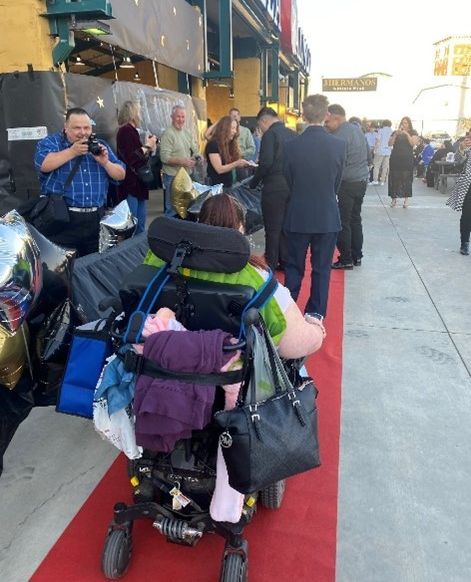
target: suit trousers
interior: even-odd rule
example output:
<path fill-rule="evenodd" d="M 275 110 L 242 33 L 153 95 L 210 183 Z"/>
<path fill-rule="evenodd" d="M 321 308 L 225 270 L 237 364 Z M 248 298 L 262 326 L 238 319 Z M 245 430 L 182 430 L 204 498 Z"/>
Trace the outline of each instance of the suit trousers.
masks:
<path fill-rule="evenodd" d="M 361 209 L 367 185 L 366 181 L 356 182 L 346 182 L 342 181 L 338 194 L 338 202 L 341 220 L 342 229 L 337 238 L 337 247 L 340 253 L 339 260 L 343 263 L 352 263 L 352 260 L 361 259 L 362 257 L 363 236 L 361 214 Z"/>
<path fill-rule="evenodd" d="M 305 307 L 304 313 L 318 314 L 326 317 L 327 305 L 331 271 L 331 265 L 337 237 L 337 232 L 325 233 L 300 233 L 288 232 L 288 259 L 285 270 L 285 285 L 289 290 L 294 300 L 298 299 L 299 294 L 305 270 L 306 256 L 309 246 L 311 251 L 311 284 L 310 295 Z"/>
<path fill-rule="evenodd" d="M 52 242 L 66 248 L 75 249 L 77 252 L 77 256 L 84 256 L 93 253 L 98 252 L 99 232 L 99 224 L 104 212 L 102 208 L 95 212 L 80 213 L 72 211 L 69 212 L 70 222 L 64 230 L 49 237 Z"/>
<path fill-rule="evenodd" d="M 274 271 L 280 266 L 285 269 L 288 255 L 288 246 L 286 234 L 283 230 L 283 224 L 287 209 L 287 206 L 290 194 L 288 190 L 271 190 L 264 188 L 262 191 L 261 203 L 265 232 L 265 256 L 268 266 Z"/>

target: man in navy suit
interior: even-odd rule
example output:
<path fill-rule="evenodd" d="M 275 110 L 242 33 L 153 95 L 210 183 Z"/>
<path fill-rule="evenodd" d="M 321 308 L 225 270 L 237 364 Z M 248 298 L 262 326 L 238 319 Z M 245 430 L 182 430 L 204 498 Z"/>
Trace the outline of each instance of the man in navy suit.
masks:
<path fill-rule="evenodd" d="M 285 149 L 284 171 L 291 193 L 284 224 L 288 239 L 288 260 L 285 269 L 285 283 L 294 299 L 298 297 L 305 269 L 306 254 L 310 246 L 312 271 L 310 296 L 305 308 L 305 315 L 322 320 L 326 314 L 332 259 L 338 232 L 342 229 L 336 195 L 340 186 L 345 160 L 346 146 L 344 141 L 331 135 L 322 127 L 328 115 L 328 99 L 320 94 L 308 96 L 302 104 L 304 121 L 308 124 L 304 132 L 290 143 L 290 147 Z"/>

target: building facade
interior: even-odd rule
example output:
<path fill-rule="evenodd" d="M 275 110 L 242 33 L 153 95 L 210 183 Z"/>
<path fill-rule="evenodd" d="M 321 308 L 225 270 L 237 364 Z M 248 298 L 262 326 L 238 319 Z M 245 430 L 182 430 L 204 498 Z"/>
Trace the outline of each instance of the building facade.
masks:
<path fill-rule="evenodd" d="M 139 0 L 17 0 L 2 5 L 0 12 L 2 31 L 0 38 L 0 187 L 16 190 L 20 197 L 35 195 L 38 187 L 30 159 L 39 135 L 61 129 L 66 109 L 73 106 L 84 106 L 95 121 L 97 134 L 113 144 L 117 128 L 117 112 L 124 99 L 139 100 L 143 114 L 143 129 L 159 135 L 169 124 L 172 105 L 179 101 L 187 108 L 188 127 L 201 139 L 208 117 L 215 121 L 233 107 L 239 108 L 245 124 L 252 127 L 259 108 L 265 104 L 274 107 L 288 124 L 295 127 L 299 116 L 300 104 L 307 92 L 310 52 L 297 19 L 296 0 L 161 0 L 154 2 Z"/>

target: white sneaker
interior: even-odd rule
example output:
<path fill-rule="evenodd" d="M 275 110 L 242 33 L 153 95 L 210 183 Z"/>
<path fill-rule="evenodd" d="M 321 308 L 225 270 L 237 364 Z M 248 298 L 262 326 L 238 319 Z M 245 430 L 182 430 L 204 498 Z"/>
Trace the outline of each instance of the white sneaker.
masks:
<path fill-rule="evenodd" d="M 379 182 L 375 181 L 373 181 L 368 184 L 372 185 L 379 185 Z"/>
<path fill-rule="evenodd" d="M 386 184 L 384 182 L 380 182 L 379 184 L 380 186 L 384 186 Z"/>

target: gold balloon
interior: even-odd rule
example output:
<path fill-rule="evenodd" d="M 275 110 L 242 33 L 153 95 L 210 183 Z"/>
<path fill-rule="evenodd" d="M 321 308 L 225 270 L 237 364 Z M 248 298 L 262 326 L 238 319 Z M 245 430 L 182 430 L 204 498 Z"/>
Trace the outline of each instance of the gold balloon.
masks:
<path fill-rule="evenodd" d="M 26 352 L 28 340 L 28 331 L 27 324 L 23 323 L 21 327 L 13 334 L 8 332 L 0 327 L 0 384 L 9 390 L 13 390 L 18 382 L 23 372 L 27 356 Z"/>
<path fill-rule="evenodd" d="M 179 216 L 184 220 L 187 216 L 187 209 L 189 205 L 199 194 L 197 190 L 193 187 L 193 183 L 190 176 L 182 166 L 177 172 L 172 182 L 171 191 L 172 204 Z"/>

